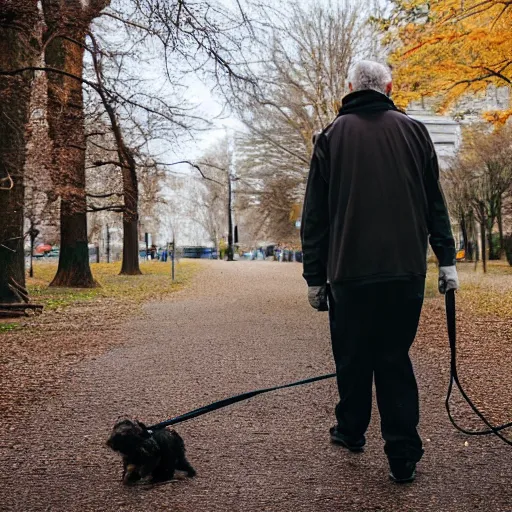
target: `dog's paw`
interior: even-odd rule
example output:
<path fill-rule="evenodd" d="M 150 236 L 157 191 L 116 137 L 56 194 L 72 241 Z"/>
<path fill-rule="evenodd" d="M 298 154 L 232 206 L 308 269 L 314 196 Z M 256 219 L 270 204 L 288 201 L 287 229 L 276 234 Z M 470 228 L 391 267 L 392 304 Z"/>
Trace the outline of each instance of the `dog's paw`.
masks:
<path fill-rule="evenodd" d="M 128 465 L 126 469 L 126 473 L 124 475 L 123 479 L 123 483 L 128 486 L 136 484 L 141 478 L 141 477 L 137 470 L 135 465 Z"/>

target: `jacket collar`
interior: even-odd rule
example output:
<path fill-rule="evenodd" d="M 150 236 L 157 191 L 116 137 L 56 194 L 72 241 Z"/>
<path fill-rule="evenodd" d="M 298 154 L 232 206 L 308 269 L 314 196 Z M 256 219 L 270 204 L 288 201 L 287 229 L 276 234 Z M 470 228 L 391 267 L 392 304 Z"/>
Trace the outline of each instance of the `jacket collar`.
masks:
<path fill-rule="evenodd" d="M 392 100 L 386 95 L 376 91 L 370 90 L 359 90 L 346 95 L 342 100 L 342 106 L 337 116 L 339 116 L 351 113 L 361 113 L 394 110 L 398 111 Z"/>

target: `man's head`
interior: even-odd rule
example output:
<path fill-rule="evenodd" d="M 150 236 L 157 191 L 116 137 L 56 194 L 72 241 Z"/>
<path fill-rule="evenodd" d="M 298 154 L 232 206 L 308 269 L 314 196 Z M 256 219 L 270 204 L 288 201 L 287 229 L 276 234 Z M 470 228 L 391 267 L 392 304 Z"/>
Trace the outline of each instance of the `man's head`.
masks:
<path fill-rule="evenodd" d="M 377 62 L 367 60 L 363 60 L 356 63 L 349 72 L 349 88 L 351 92 L 362 90 L 373 90 L 385 94 L 389 96 L 392 89 L 392 80 L 391 73 L 388 67 Z"/>

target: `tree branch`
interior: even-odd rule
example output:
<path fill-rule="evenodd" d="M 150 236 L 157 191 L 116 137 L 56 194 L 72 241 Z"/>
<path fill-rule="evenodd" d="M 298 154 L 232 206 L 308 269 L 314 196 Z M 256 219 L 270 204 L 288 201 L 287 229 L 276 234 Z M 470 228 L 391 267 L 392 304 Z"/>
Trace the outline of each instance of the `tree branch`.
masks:
<path fill-rule="evenodd" d="M 207 176 L 204 173 L 199 165 L 195 164 L 190 161 L 186 160 L 171 163 L 155 162 L 157 165 L 168 166 L 172 166 L 182 164 L 186 164 L 194 168 L 200 173 L 202 178 L 209 181 L 213 182 L 222 186 L 225 186 L 225 183 L 223 183 Z"/>
<path fill-rule="evenodd" d="M 87 210 L 90 213 L 94 212 L 107 211 L 119 212 L 123 212 L 126 210 L 125 209 L 124 205 L 115 205 L 102 207 L 98 207 L 94 205 L 88 205 Z"/>
<path fill-rule="evenodd" d="M 111 165 L 116 166 L 122 168 L 131 168 L 127 165 L 125 165 L 119 162 L 114 160 L 109 160 L 111 161 L 95 161 L 93 162 L 93 166 L 88 168 L 95 168 L 107 165 Z"/>
<path fill-rule="evenodd" d="M 117 193 L 97 194 L 93 194 L 87 193 L 86 196 L 87 197 L 98 199 L 104 199 L 109 198 L 114 196 L 119 197 L 123 197 L 124 194 L 122 193 Z"/>

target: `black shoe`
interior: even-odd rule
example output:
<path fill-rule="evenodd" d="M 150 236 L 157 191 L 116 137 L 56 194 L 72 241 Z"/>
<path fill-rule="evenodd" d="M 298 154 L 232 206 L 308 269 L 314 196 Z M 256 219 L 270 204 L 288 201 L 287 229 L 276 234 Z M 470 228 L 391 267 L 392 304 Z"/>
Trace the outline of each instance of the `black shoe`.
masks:
<path fill-rule="evenodd" d="M 415 480 L 416 472 L 416 463 L 412 461 L 404 459 L 392 459 L 389 461 L 390 467 L 390 477 L 394 482 L 399 483 L 409 483 Z"/>
<path fill-rule="evenodd" d="M 352 452 L 359 452 L 363 451 L 365 443 L 364 437 L 354 442 L 346 436 L 340 433 L 337 426 L 333 426 L 330 430 L 330 437 L 332 442 L 336 444 L 340 445 L 346 448 Z"/>

